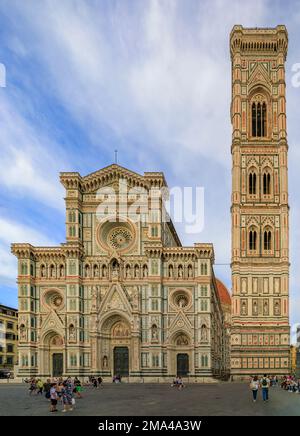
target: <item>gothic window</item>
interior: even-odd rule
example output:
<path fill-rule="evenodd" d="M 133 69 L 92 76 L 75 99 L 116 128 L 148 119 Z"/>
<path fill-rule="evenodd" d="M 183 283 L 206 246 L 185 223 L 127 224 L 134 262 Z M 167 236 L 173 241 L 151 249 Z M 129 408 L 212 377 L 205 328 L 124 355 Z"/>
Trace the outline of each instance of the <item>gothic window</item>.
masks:
<path fill-rule="evenodd" d="M 265 195 L 269 195 L 271 192 L 271 176 L 269 172 L 267 171 L 265 171 L 263 175 L 263 194 Z"/>
<path fill-rule="evenodd" d="M 257 244 L 257 232 L 255 230 L 251 229 L 249 233 L 249 250 L 256 250 Z"/>
<path fill-rule="evenodd" d="M 267 228 L 264 232 L 264 250 L 271 250 L 272 240 L 272 234 L 270 230 L 268 229 Z"/>
<path fill-rule="evenodd" d="M 253 171 L 251 171 L 249 175 L 249 194 L 251 195 L 255 195 L 256 193 L 256 183 L 257 177 L 255 172 Z"/>
<path fill-rule="evenodd" d="M 254 101 L 252 104 L 252 137 L 266 137 L 267 135 L 267 107 L 265 102 L 259 101 Z"/>

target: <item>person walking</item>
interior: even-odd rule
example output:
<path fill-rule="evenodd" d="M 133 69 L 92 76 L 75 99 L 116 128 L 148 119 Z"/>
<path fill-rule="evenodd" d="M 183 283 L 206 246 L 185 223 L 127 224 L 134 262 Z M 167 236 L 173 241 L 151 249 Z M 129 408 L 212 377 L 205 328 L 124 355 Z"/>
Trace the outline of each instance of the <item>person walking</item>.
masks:
<path fill-rule="evenodd" d="M 269 393 L 270 381 L 266 374 L 264 374 L 263 378 L 262 378 L 260 383 L 262 390 L 263 401 L 266 402 L 270 401 L 269 400 Z"/>
<path fill-rule="evenodd" d="M 41 394 L 42 396 L 43 392 L 43 389 L 44 385 L 41 379 L 38 379 L 37 384 L 37 386 L 38 390 L 37 395 Z"/>
<path fill-rule="evenodd" d="M 250 383 L 250 388 L 252 391 L 253 398 L 253 402 L 256 402 L 257 400 L 257 395 L 259 387 L 259 383 L 258 378 L 257 376 L 254 376 Z"/>
<path fill-rule="evenodd" d="M 57 385 L 56 383 L 52 383 L 51 385 L 50 392 L 50 402 L 51 400 L 50 407 L 50 412 L 57 412 L 57 393 L 56 389 Z"/>
<path fill-rule="evenodd" d="M 68 379 L 63 383 L 63 387 L 62 392 L 64 408 L 62 412 L 72 411 L 73 409 L 72 404 L 73 406 L 73 386 L 70 379 Z"/>

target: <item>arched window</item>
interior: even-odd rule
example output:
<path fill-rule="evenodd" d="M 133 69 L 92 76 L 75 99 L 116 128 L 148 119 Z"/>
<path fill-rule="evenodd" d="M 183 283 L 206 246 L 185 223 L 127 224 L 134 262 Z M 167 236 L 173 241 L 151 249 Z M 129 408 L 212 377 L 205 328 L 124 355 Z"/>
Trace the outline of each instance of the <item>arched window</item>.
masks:
<path fill-rule="evenodd" d="M 255 195 L 256 193 L 256 181 L 257 177 L 255 172 L 251 171 L 249 175 L 249 194 L 251 195 Z"/>
<path fill-rule="evenodd" d="M 255 230 L 251 229 L 249 233 L 249 250 L 256 250 L 257 242 L 257 232 Z"/>
<path fill-rule="evenodd" d="M 269 195 L 271 192 L 271 176 L 269 172 L 267 171 L 265 171 L 263 175 L 263 194 L 265 195 Z"/>
<path fill-rule="evenodd" d="M 252 136 L 255 137 L 266 137 L 267 135 L 267 107 L 265 102 L 256 101 L 252 103 Z"/>
<path fill-rule="evenodd" d="M 270 233 L 272 232 L 268 229 L 264 231 L 264 250 L 271 250 L 272 233 Z"/>

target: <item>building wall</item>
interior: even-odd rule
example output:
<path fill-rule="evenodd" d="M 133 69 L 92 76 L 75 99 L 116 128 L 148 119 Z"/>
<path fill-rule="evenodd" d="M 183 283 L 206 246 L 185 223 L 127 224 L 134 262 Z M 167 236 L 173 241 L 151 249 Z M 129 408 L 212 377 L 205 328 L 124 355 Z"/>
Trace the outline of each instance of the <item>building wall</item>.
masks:
<path fill-rule="evenodd" d="M 15 309 L 1 305 L 0 306 L 0 369 L 7 369 L 12 370 L 17 363 L 17 359 L 18 353 L 17 354 L 18 334 L 18 311 Z"/>
<path fill-rule="evenodd" d="M 146 173 L 143 177 L 117 165 L 113 165 L 83 178 L 77 173 L 61 173 L 61 180 L 66 189 L 66 242 L 59 247 L 34 247 L 28 244 L 13 244 L 12 251 L 19 258 L 18 267 L 20 344 L 19 349 L 19 375 L 52 375 L 57 364 L 58 355 L 62 355 L 64 375 L 82 375 L 99 374 L 110 379 L 116 372 L 116 350 L 127 348 L 129 355 L 129 379 L 149 381 L 168 380 L 178 372 L 177 359 L 188 359 L 188 379 L 200 381 L 223 376 L 226 365 L 226 355 L 224 335 L 224 317 L 218 295 L 213 271 L 214 255 L 212 244 L 196 244 L 192 247 L 182 247 L 172 223 L 162 221 L 163 204 L 161 200 L 150 214 L 146 207 L 136 221 L 125 216 L 121 207 L 124 197 L 118 199 L 117 221 L 109 215 L 99 221 L 99 205 L 104 207 L 107 198 L 98 194 L 101 188 L 113 188 L 119 196 L 121 189 L 119 181 L 126 180 L 129 188 L 144 188 L 145 192 L 165 186 L 163 173 Z M 127 192 L 126 198 L 131 198 Z"/>
<path fill-rule="evenodd" d="M 289 369 L 289 344 L 290 340 L 289 315 L 289 224 L 287 153 L 285 78 L 285 63 L 287 51 L 288 38 L 285 26 L 278 26 L 273 29 L 247 29 L 240 26 L 234 26 L 230 38 L 230 43 L 232 66 L 232 101 L 231 105 L 232 135 L 232 286 L 233 292 L 231 346 L 231 362 L 232 374 L 237 377 L 247 376 L 254 373 L 285 374 Z"/>

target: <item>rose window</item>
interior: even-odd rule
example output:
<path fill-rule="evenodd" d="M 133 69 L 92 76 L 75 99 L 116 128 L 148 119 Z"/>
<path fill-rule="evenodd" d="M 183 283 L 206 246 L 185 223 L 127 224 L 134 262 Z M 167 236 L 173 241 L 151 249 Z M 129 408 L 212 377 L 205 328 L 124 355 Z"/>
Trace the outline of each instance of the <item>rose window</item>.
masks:
<path fill-rule="evenodd" d="M 123 249 L 128 247 L 132 241 L 132 236 L 130 232 L 130 231 L 125 228 L 117 228 L 112 231 L 109 235 L 108 239 L 109 245 L 116 249 Z"/>

